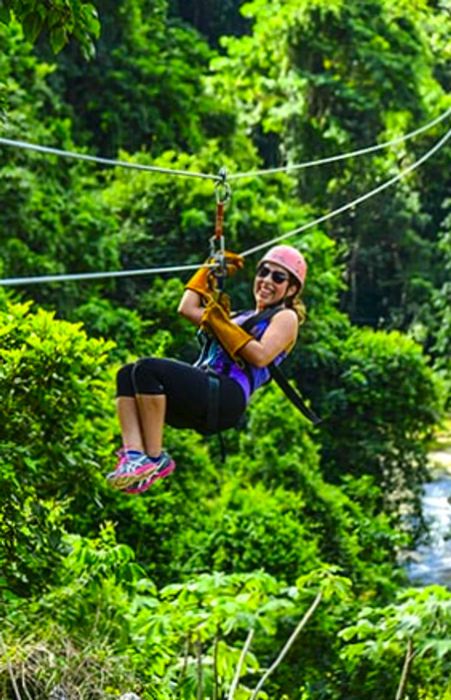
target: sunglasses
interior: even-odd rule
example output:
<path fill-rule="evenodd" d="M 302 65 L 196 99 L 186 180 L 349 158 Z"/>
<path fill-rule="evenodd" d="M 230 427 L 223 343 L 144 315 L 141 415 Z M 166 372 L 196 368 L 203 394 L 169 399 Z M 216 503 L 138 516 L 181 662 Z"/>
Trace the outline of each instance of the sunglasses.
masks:
<path fill-rule="evenodd" d="M 278 284 L 282 284 L 284 282 L 289 280 L 289 276 L 281 271 L 275 270 L 271 270 L 268 266 L 263 265 L 258 269 L 257 273 L 257 277 L 263 278 L 270 277 L 274 283 Z"/>

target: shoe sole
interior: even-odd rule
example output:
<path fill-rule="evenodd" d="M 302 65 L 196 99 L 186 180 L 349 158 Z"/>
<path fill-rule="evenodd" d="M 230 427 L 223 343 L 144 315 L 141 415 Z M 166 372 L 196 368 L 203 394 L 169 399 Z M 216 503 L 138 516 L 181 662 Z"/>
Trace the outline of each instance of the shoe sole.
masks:
<path fill-rule="evenodd" d="M 126 488 L 124 492 L 131 494 L 138 494 L 146 492 L 157 480 L 164 478 L 168 476 L 175 470 L 176 466 L 174 461 L 171 461 L 168 465 L 149 478 L 141 487 L 137 487 L 133 488 L 133 486 Z"/>
<path fill-rule="evenodd" d="M 158 469 L 158 465 L 151 463 L 144 465 L 136 470 L 135 472 L 127 474 L 127 473 L 116 475 L 113 471 L 112 476 L 108 475 L 107 478 L 112 488 L 118 490 L 123 490 L 131 486 L 135 483 L 151 476 L 154 471 Z"/>

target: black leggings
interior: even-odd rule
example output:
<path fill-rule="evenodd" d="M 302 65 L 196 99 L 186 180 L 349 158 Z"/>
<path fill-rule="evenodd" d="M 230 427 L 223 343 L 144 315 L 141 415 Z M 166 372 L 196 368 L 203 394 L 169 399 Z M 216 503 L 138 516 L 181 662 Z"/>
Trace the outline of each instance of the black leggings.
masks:
<path fill-rule="evenodd" d="M 137 394 L 159 395 L 164 394 L 167 398 L 167 405 L 165 422 L 173 427 L 194 429 L 203 434 L 212 432 L 208 415 L 210 384 L 209 378 L 206 372 L 198 368 L 176 360 L 153 358 L 144 358 L 134 363 L 125 365 L 117 372 L 117 397 L 133 397 Z M 244 392 L 238 383 L 226 376 L 218 375 L 219 384 L 217 432 L 235 426 L 246 407 Z"/>

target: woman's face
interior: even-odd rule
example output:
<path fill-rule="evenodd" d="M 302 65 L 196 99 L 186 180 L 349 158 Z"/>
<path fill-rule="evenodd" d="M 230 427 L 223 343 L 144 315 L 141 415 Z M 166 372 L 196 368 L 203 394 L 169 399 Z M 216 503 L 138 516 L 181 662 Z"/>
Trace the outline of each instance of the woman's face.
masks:
<path fill-rule="evenodd" d="M 289 274 L 283 267 L 275 263 L 269 262 L 264 262 L 259 266 L 254 280 L 253 291 L 257 308 L 264 308 L 282 302 L 286 296 L 294 294 L 297 290 L 296 285 L 291 284 Z"/>

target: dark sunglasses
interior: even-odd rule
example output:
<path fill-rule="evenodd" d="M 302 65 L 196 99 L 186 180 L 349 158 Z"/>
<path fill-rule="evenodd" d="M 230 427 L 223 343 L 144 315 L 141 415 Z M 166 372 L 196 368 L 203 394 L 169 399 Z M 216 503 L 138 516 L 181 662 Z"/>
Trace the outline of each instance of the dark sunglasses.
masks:
<path fill-rule="evenodd" d="M 289 276 L 286 274 L 276 270 L 274 271 L 264 265 L 257 270 L 257 276 L 261 278 L 265 278 L 269 275 L 273 282 L 277 284 L 281 284 L 284 282 L 289 280 Z"/>

